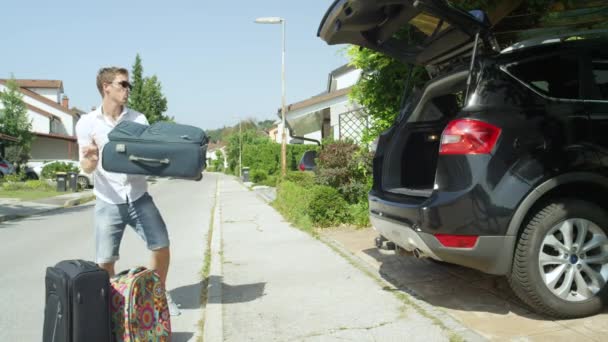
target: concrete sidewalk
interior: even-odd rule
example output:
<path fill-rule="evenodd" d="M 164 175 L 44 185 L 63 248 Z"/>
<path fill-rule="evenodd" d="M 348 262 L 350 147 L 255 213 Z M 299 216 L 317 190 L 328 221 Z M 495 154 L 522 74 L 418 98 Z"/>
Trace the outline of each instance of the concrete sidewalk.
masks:
<path fill-rule="evenodd" d="M 11 198 L 2 198 L 0 193 L 0 222 L 12 220 L 45 213 L 58 209 L 74 206 L 87 202 L 95 198 L 92 190 L 87 190 L 85 191 L 70 193 L 66 193 L 61 195 L 30 201 L 23 201 Z"/>
<path fill-rule="evenodd" d="M 385 340 L 412 341 L 482 340 L 479 336 L 428 306 L 420 305 L 418 300 L 393 288 L 376 275 L 355 267 L 347 255 L 299 230 L 292 227 L 269 205 L 233 177 L 220 176 L 219 202 L 216 207 L 211 247 L 212 254 L 208 300 L 205 315 L 205 341 L 335 341 L 339 340 L 366 341 Z"/>

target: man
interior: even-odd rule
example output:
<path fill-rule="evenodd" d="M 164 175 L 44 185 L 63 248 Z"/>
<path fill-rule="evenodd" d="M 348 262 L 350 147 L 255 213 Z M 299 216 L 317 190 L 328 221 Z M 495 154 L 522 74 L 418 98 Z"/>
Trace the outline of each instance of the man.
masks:
<path fill-rule="evenodd" d="M 148 192 L 146 176 L 115 173 L 105 171 L 101 165 L 101 151 L 108 140 L 108 133 L 120 122 L 126 120 L 148 125 L 148 121 L 143 114 L 127 108 L 126 105 L 131 87 L 128 78 L 128 71 L 123 68 L 112 67 L 100 69 L 97 76 L 97 87 L 102 97 L 102 105 L 97 109 L 81 117 L 76 126 L 76 133 L 80 149 L 80 164 L 84 173 L 94 173 L 94 192 L 96 199 L 94 219 L 95 223 L 96 263 L 111 275 L 115 275 L 115 263 L 119 258 L 119 248 L 126 226 L 130 225 L 145 242 L 151 253 L 151 268 L 157 272 L 164 287 L 165 285 L 170 261 L 169 238 L 165 223 Z M 179 315 L 179 310 L 167 291 L 167 298 L 171 315 Z"/>

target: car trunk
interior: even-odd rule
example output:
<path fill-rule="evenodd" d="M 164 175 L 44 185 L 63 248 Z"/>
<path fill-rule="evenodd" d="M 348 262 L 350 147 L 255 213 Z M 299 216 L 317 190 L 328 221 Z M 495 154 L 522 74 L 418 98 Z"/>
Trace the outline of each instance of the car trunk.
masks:
<path fill-rule="evenodd" d="M 396 123 L 390 134 L 379 141 L 378 150 L 382 152 L 381 160 L 375 160 L 381 168 L 379 181 L 381 190 L 389 195 L 402 196 L 429 197 L 433 191 L 442 130 L 461 111 L 466 83 L 467 71 L 460 71 L 433 81 L 426 87 L 413 105 L 410 113 L 404 113 L 403 117 L 400 122 Z"/>

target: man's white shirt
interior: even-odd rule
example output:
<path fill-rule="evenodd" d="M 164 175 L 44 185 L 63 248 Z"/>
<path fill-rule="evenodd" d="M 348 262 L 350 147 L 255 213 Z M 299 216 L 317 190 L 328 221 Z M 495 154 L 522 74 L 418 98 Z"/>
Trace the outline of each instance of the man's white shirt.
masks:
<path fill-rule="evenodd" d="M 76 128 L 76 133 L 78 142 L 80 149 L 80 159 L 83 159 L 82 147 L 91 145 L 94 140 L 99 149 L 99 159 L 97 167 L 93 172 L 94 178 L 94 193 L 96 197 L 108 203 L 116 204 L 120 204 L 128 202 L 133 202 L 147 192 L 148 188 L 146 177 L 142 175 L 130 175 L 119 173 L 109 172 L 103 169 L 102 164 L 102 155 L 103 148 L 108 141 L 108 134 L 120 121 L 132 121 L 147 125 L 149 124 L 146 118 L 143 114 L 125 107 L 115 123 L 102 113 L 102 107 L 100 106 L 95 110 L 82 116 L 77 123 Z"/>

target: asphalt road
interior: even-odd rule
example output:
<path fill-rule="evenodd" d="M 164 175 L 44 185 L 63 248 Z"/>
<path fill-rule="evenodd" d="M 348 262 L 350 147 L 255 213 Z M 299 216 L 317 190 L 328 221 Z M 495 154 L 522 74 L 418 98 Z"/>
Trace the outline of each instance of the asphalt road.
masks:
<path fill-rule="evenodd" d="M 46 267 L 66 259 L 79 259 L 94 260 L 93 202 L 81 206 L 0 224 L 0 341 L 41 341 L 44 309 L 44 280 Z M 168 279 L 168 287 L 175 301 L 181 305 L 182 315 L 172 318 L 173 341 L 187 341 L 198 334 L 201 315 L 200 300 L 203 262 L 212 209 L 215 202 L 217 175 L 207 173 L 201 182 L 162 179 L 150 186 L 150 191 L 168 226 L 171 242 L 172 261 Z M 131 229 L 127 229 L 121 247 L 121 259 L 117 264 L 117 271 L 138 265 L 148 265 L 149 256 L 145 245 Z"/>

